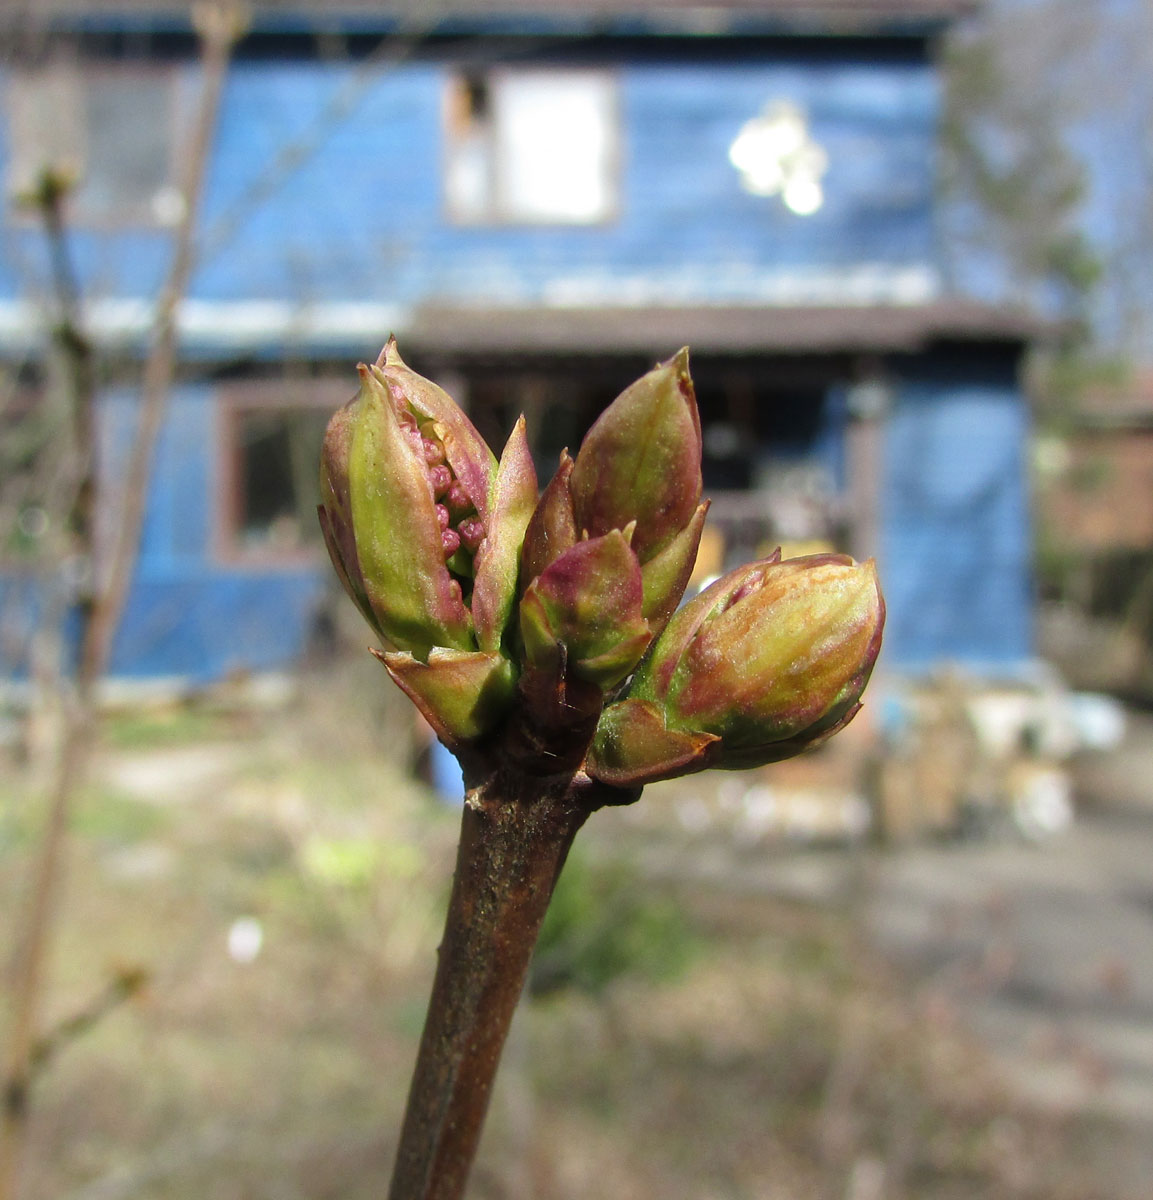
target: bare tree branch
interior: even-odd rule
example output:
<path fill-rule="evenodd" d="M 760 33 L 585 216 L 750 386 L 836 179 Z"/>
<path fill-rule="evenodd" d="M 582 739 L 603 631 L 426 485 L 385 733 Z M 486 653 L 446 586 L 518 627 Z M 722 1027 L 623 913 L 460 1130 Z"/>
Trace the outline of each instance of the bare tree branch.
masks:
<path fill-rule="evenodd" d="M 19 964 L 14 983 L 5 1069 L 0 1090 L 0 1200 L 16 1200 L 19 1189 L 19 1166 L 29 1113 L 29 1090 L 37 1044 L 36 1027 L 62 869 L 64 842 L 74 797 L 87 769 L 94 729 L 94 691 L 107 665 L 135 565 L 153 459 L 175 367 L 178 307 L 187 287 L 193 265 L 193 243 L 209 152 L 216 126 L 224 80 L 234 43 L 242 31 L 241 10 L 230 0 L 206 0 L 193 11 L 202 46 L 203 90 L 182 182 L 185 205 L 166 282 L 158 301 L 154 333 L 144 370 L 140 411 L 125 480 L 124 501 L 107 570 L 97 579 L 94 570 L 94 542 L 90 507 L 91 470 L 85 467 L 76 504 L 78 540 L 89 563 L 91 592 L 81 611 L 83 629 L 79 658 L 66 711 L 66 726 L 30 891 Z M 61 344 L 72 367 L 78 434 L 87 435 L 80 446 L 90 455 L 91 365 L 87 339 L 81 334 L 78 293 L 64 253 L 65 235 L 55 192 L 44 206 L 46 231 L 55 251 L 57 296 L 64 332 Z"/>

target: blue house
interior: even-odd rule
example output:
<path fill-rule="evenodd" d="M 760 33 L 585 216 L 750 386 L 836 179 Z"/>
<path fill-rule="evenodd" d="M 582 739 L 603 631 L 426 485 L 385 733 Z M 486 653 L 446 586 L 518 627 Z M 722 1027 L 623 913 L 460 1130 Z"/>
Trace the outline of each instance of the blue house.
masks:
<path fill-rule="evenodd" d="M 181 359 L 155 464 L 138 566 L 112 660 L 113 674 L 211 680 L 232 671 L 283 667 L 299 659 L 332 594 L 313 514 L 317 449 L 327 414 L 353 392 L 355 361 L 374 357 L 391 331 L 411 364 L 443 383 L 494 442 L 526 411 L 543 472 L 622 386 L 685 343 L 692 347 L 721 558 L 746 556 L 767 541 L 831 544 L 880 559 L 890 610 L 887 661 L 909 669 L 944 659 L 1008 667 L 1031 654 L 1029 560 L 1023 453 L 1027 417 L 1016 377 L 1027 329 L 1018 318 L 945 293 L 939 270 L 934 175 L 941 88 L 933 51 L 947 24 L 972 6 L 959 0 L 735 0 L 699 8 L 670 0 L 573 0 L 569 4 L 448 2 L 421 14 L 398 6 L 257 4 L 230 68 L 209 164 L 196 266 L 180 313 Z M 7 16 L 1 168 L 13 189 L 57 154 L 81 167 L 68 219 L 90 327 L 103 353 L 97 449 L 103 501 L 113 505 L 134 423 L 142 332 L 165 270 L 183 200 L 173 180 L 200 83 L 195 39 L 183 8 L 154 0 L 114 5 L 58 1 L 32 33 Z M 45 287 L 44 236 L 24 214 L 7 212 L 0 261 L 0 356 L 34 380 L 44 329 L 36 304 Z"/>

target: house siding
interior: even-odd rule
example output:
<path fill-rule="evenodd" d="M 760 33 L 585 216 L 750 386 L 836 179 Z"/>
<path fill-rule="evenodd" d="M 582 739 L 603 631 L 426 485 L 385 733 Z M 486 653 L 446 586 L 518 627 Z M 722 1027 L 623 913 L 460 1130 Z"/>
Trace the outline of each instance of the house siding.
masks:
<path fill-rule="evenodd" d="M 277 669 L 300 660 L 328 585 L 327 572 L 320 569 L 323 554 L 279 566 L 231 561 L 221 550 L 218 533 L 224 496 L 219 475 L 219 398 L 216 387 L 186 384 L 173 391 L 151 478 L 138 562 L 126 609 L 112 648 L 110 674 L 122 677 L 175 676 L 199 684 L 236 672 Z M 101 483 L 105 522 L 114 516 L 116 481 L 123 476 L 134 422 L 135 396 L 123 391 L 106 396 L 100 405 Z"/>
<path fill-rule="evenodd" d="M 787 298 L 789 290 L 844 287 L 844 274 L 916 269 L 931 277 L 934 253 L 932 207 L 937 86 L 926 62 L 798 61 L 795 56 L 715 62 L 651 61 L 632 63 L 611 54 L 586 65 L 616 79 L 621 131 L 619 206 L 616 218 L 592 227 L 458 227 L 446 220 L 442 192 L 442 99 L 451 64 L 430 61 L 397 67 L 365 80 L 362 64 L 239 60 L 228 79 L 205 198 L 203 252 L 189 295 L 199 301 L 382 302 L 404 307 L 428 303 L 742 303 Z M 790 213 L 779 201 L 745 194 L 726 156 L 736 133 L 772 99 L 791 100 L 808 115 L 812 137 L 829 152 L 825 207 L 809 218 Z M 148 298 L 155 294 L 167 256 L 166 237 L 155 232 L 76 231 L 77 261 L 90 296 Z M 7 263 L 0 272 L 0 292 L 18 296 L 28 282 Z M 192 69 L 181 65 L 179 90 L 190 103 L 194 82 Z M 36 256 L 36 233 L 15 228 L 10 234 Z"/>
<path fill-rule="evenodd" d="M 1028 417 L 1017 387 L 1013 362 L 982 362 L 978 355 L 908 365 L 885 429 L 880 560 L 888 607 L 887 662 L 898 667 L 923 668 L 945 660 L 1002 671 L 1028 659 L 1032 649 L 1030 546 L 1024 451 Z"/>

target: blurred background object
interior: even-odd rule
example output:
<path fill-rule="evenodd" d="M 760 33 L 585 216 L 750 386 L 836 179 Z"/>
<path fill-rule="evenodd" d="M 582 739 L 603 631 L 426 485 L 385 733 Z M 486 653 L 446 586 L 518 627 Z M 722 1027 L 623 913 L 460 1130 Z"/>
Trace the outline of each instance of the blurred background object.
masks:
<path fill-rule="evenodd" d="M 852 6 L 746 3 L 699 12 L 656 3 L 579 5 L 564 16 L 521 3 L 504 15 L 470 4 L 413 8 L 255 5 L 235 54 L 210 159 L 193 271 L 178 312 L 181 357 L 151 479 L 138 566 L 110 666 L 111 675 L 198 683 L 296 664 L 310 639 L 332 628 L 314 516 L 315 462 L 326 415 L 352 392 L 350 362 L 373 359 L 390 330 L 418 369 L 441 380 L 496 445 L 524 410 L 542 472 L 629 378 L 685 342 L 691 346 L 706 439 L 706 480 L 727 566 L 780 541 L 881 556 L 890 608 L 887 660 L 901 667 L 948 659 L 1012 670 L 1033 653 L 1025 473 L 1028 411 L 1019 377 L 1023 353 L 1043 327 L 1024 307 L 957 291 L 946 274 L 936 176 L 941 108 L 938 38 L 971 4 L 906 0 L 855 12 Z M 98 521 L 111 522 L 134 424 L 136 373 L 178 203 L 173 176 L 197 67 L 188 19 L 178 6 L 60 4 L 6 13 L 9 195 L 17 196 L 47 163 L 76 174 L 65 208 L 87 331 L 98 351 Z M 27 211 L 11 209 L 0 276 L 0 351 L 10 366 L 9 426 L 23 430 L 21 469 L 49 456 L 50 384 L 42 369 L 42 234 Z M 13 516 L 2 650 L 10 674 L 28 673 L 36 607 L 21 586 L 54 517 L 16 468 L 6 489 Z"/>

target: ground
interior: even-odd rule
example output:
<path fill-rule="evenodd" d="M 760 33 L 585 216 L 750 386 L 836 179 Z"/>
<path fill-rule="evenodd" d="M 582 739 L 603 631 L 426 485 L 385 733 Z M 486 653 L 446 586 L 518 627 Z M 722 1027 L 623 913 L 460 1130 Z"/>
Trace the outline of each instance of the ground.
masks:
<path fill-rule="evenodd" d="M 926 1198 L 1108 1200 L 1147 1195 L 1142 1136 L 1153 1119 L 1153 924 L 1148 876 L 1153 816 L 1139 783 L 1145 743 L 1139 736 L 1115 764 L 1085 763 L 1082 813 L 1070 833 L 1041 847 L 995 839 L 890 849 L 802 849 L 700 820 L 702 784 L 653 789 L 632 809 L 598 813 L 581 836 L 534 979 L 514 1026 L 470 1195 L 479 1200 L 769 1200 Z M 357 1200 L 382 1194 L 426 998 L 456 838 L 457 813 L 408 776 L 395 751 L 408 740 L 408 714 L 385 699 L 381 679 L 357 668 L 335 679 L 309 680 L 305 699 L 266 713 L 202 707 L 115 718 L 107 724 L 93 781 L 77 806 L 45 1020 L 48 1030 L 87 1007 L 118 972 L 147 971 L 148 985 L 85 1033 L 60 1039 L 36 1081 L 26 1200 Z M 14 768 L 0 787 L 0 895 L 5 963 L 20 933 L 17 914 L 40 814 L 37 782 Z"/>
<path fill-rule="evenodd" d="M 1153 1175 L 1153 826 L 1153 718 L 1134 711 L 1123 746 L 1109 754 L 1085 755 L 1073 765 L 1078 794 L 1078 819 L 1067 833 L 1038 845 L 1007 838 L 907 848 L 882 860 L 871 902 L 870 923 L 876 943 L 916 978 L 928 998 L 965 1022 L 995 1054 L 1000 1074 L 1032 1105 L 1058 1115 L 1094 1115 L 1112 1125 L 1107 1164 L 1117 1176 L 1128 1176 L 1136 1195 Z"/>

